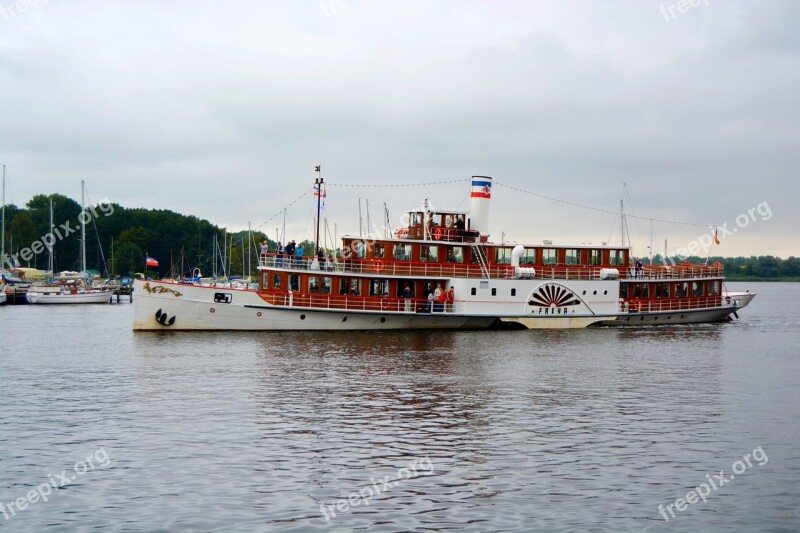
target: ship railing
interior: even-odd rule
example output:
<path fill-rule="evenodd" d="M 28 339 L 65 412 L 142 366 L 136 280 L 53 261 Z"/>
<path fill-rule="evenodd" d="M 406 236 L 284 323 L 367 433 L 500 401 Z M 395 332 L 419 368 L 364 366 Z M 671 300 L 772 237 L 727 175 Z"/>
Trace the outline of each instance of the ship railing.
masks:
<path fill-rule="evenodd" d="M 407 277 L 499 279 L 515 279 L 515 269 L 508 264 L 496 265 L 486 265 L 457 262 L 416 262 L 397 260 L 386 260 L 381 258 L 365 259 L 356 258 L 344 259 L 335 259 L 329 258 L 315 262 L 315 258 L 307 257 L 300 258 L 261 253 L 258 266 L 266 268 L 279 268 L 292 270 L 330 272 L 352 274 L 378 274 Z M 522 267 L 531 267 L 535 269 L 534 279 L 599 280 L 603 269 L 616 268 L 619 272 L 620 279 L 663 280 L 675 279 L 721 277 L 723 273 L 723 266 L 686 265 L 666 266 L 648 266 L 639 271 L 618 266 L 560 265 L 537 265 L 523 264 Z"/>
<path fill-rule="evenodd" d="M 627 279 L 658 280 L 663 280 L 689 278 L 701 278 L 722 277 L 724 272 L 724 267 L 721 265 L 677 265 L 673 266 L 663 265 L 649 265 L 644 267 L 640 270 L 636 270 L 633 266 L 627 269 L 620 269 L 620 277 Z"/>
<path fill-rule="evenodd" d="M 267 302 L 276 306 L 358 311 L 366 311 L 390 313 L 439 314 L 449 314 L 462 312 L 463 302 L 457 300 L 452 303 L 446 303 L 432 302 L 426 299 L 416 298 L 386 297 L 367 297 L 347 295 L 319 294 L 299 294 L 291 292 L 282 292 L 278 293 L 264 293 L 260 296 Z"/>
<path fill-rule="evenodd" d="M 680 311 L 701 309 L 723 307 L 732 305 L 732 303 L 721 296 L 706 296 L 702 297 L 678 298 L 647 300 L 634 301 L 630 300 L 620 302 L 619 311 L 622 313 L 642 313 L 666 311 Z"/>

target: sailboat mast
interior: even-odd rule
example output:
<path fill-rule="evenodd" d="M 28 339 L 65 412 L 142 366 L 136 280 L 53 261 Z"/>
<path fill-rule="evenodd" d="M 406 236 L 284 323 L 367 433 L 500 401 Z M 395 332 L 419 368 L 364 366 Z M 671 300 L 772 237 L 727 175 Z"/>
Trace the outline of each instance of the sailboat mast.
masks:
<path fill-rule="evenodd" d="M 5 202 L 6 204 L 5 194 L 6 164 L 3 164 L 2 181 L 2 231 L 0 234 L 0 240 L 2 243 L 0 246 L 0 268 L 1 270 L 6 257 L 5 254 Z"/>
<path fill-rule="evenodd" d="M 49 270 L 52 277 L 54 274 L 54 246 L 51 244 L 49 248 Z M 49 200 L 50 229 L 50 232 L 52 236 L 54 226 L 53 221 L 53 206 L 52 195 Z"/>
<path fill-rule="evenodd" d="M 85 226 L 85 181 L 81 179 L 81 214 L 80 218 L 81 226 L 81 272 L 85 272 L 87 268 L 86 259 L 86 249 Z"/>

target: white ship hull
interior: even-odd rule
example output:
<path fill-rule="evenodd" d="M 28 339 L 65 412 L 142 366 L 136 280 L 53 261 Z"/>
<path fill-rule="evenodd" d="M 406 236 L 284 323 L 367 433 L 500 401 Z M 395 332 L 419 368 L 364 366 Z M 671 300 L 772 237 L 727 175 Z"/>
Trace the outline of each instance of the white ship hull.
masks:
<path fill-rule="evenodd" d="M 272 305 L 261 298 L 256 291 L 138 280 L 135 284 L 134 315 L 133 329 L 139 331 L 202 331 L 359 330 L 420 329 L 479 329 L 491 327 L 500 321 L 517 323 L 530 329 L 571 329 L 595 326 L 626 326 L 664 324 L 679 324 L 722 321 L 749 303 L 755 293 L 740 293 L 728 303 L 723 299 L 718 307 L 669 311 L 639 312 L 618 312 L 617 302 L 582 302 L 571 315 L 555 313 L 555 308 L 536 309 L 537 315 L 527 304 L 528 292 L 521 290 L 520 302 L 504 302 L 493 307 L 466 300 L 445 312 L 421 313 L 405 312 L 402 307 L 377 310 L 343 309 L 324 309 L 300 306 L 293 302 L 289 305 Z M 525 280 L 533 292 L 543 285 L 542 280 Z M 576 282 L 575 292 L 589 282 Z"/>
<path fill-rule="evenodd" d="M 104 291 L 94 291 L 78 292 L 74 294 L 68 292 L 56 291 L 48 292 L 43 290 L 42 292 L 31 290 L 27 294 L 29 304 L 90 304 L 109 303 L 112 295 L 112 291 L 102 290 Z"/>

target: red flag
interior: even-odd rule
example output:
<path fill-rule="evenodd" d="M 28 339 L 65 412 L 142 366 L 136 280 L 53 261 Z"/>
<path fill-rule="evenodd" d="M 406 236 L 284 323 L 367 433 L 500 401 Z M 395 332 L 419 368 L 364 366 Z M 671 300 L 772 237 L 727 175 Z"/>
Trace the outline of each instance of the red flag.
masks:
<path fill-rule="evenodd" d="M 147 256 L 146 257 L 146 266 L 149 267 L 157 267 L 159 266 L 159 262 L 155 259 L 149 256 L 149 255 Z"/>

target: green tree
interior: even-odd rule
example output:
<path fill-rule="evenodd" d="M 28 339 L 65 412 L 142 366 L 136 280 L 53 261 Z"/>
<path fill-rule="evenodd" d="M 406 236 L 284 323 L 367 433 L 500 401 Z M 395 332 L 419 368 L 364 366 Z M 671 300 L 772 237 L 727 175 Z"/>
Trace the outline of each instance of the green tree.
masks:
<path fill-rule="evenodd" d="M 144 253 L 139 246 L 130 242 L 125 242 L 118 247 L 115 251 L 115 256 L 113 269 L 115 275 L 130 276 L 135 272 L 143 271 L 145 264 L 145 260 Z"/>

